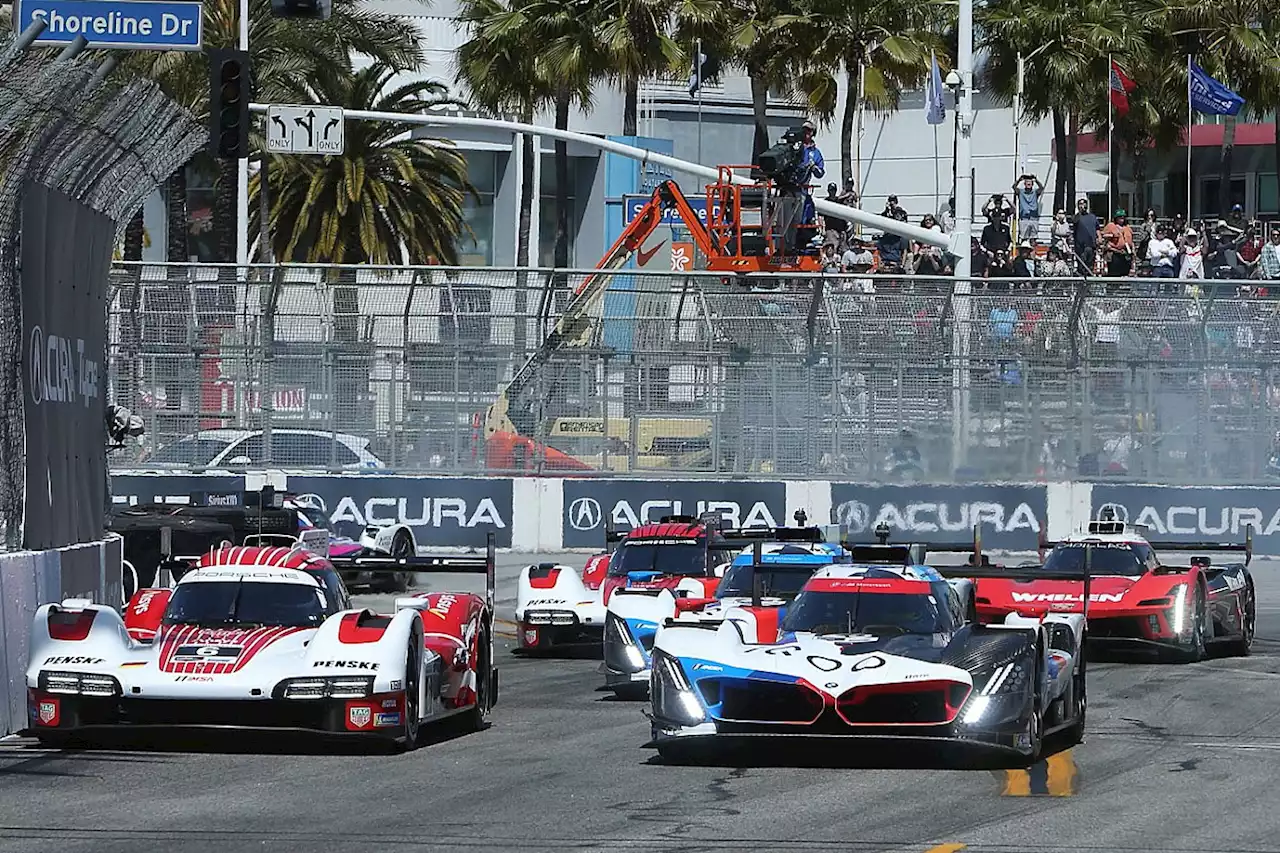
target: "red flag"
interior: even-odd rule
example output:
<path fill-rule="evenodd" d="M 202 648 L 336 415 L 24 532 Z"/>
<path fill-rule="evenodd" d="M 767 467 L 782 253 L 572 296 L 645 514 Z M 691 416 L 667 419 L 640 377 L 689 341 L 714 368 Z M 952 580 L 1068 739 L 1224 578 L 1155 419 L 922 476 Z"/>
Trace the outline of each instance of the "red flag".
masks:
<path fill-rule="evenodd" d="M 1136 87 L 1136 83 L 1127 77 L 1115 61 L 1110 60 L 1110 96 L 1112 105 L 1117 115 L 1122 117 L 1127 114 L 1129 107 L 1128 93 Z"/>

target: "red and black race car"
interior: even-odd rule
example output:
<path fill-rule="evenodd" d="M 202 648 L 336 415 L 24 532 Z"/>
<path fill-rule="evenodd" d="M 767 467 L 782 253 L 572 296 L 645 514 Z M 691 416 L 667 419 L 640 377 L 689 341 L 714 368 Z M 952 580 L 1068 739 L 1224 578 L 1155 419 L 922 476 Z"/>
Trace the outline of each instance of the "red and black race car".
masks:
<path fill-rule="evenodd" d="M 1253 580 L 1247 567 L 1252 555 L 1251 530 L 1243 543 L 1164 543 L 1148 541 L 1144 527 L 1117 521 L 1094 521 L 1085 530 L 1058 543 L 1043 543 L 1053 548 L 1043 562 L 1045 572 L 1057 574 L 1088 569 L 1093 578 L 1088 611 L 1088 641 L 1096 648 L 1147 648 L 1186 661 L 1202 660 L 1211 649 L 1234 655 L 1248 655 L 1254 638 L 1256 602 Z M 1070 581 L 1045 579 L 1026 580 L 1004 579 L 995 571 L 976 579 L 976 608 L 982 621 L 993 621 L 1011 613 L 1027 616 L 1080 610 L 1082 602 L 1081 584 Z M 1167 565 L 1157 555 L 1157 548 L 1169 552 L 1242 552 L 1243 562 L 1215 565 L 1207 555 L 1191 556 L 1187 565 Z"/>

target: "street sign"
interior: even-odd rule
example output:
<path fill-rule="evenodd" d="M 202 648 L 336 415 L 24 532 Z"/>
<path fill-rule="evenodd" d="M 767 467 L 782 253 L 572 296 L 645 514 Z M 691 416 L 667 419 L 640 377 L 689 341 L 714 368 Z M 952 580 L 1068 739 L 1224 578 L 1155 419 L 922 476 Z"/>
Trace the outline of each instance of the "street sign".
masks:
<path fill-rule="evenodd" d="M 267 118 L 267 151 L 273 153 L 340 155 L 344 153 L 344 118 L 342 107 L 305 105 L 273 105 L 268 107 Z"/>
<path fill-rule="evenodd" d="M 200 51 L 202 46 L 202 5 L 198 2 L 160 2 L 156 0 L 16 0 L 14 12 L 15 31 L 23 31 L 36 19 L 46 20 L 46 28 L 34 42 L 36 46 L 68 45 L 83 35 L 91 48 L 176 51 Z"/>

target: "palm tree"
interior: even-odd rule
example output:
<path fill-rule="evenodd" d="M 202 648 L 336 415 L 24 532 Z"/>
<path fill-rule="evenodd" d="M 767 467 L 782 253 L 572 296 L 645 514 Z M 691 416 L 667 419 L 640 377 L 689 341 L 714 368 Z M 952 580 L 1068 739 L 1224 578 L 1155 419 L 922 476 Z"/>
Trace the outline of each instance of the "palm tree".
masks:
<path fill-rule="evenodd" d="M 270 211 L 273 253 L 281 261 L 354 264 L 457 263 L 457 239 L 466 229 L 463 213 L 465 195 L 473 190 L 468 181 L 466 159 L 444 139 L 409 138 L 417 126 L 398 122 L 352 122 L 345 127 L 345 154 L 336 157 L 270 157 L 271 190 Z M 379 61 L 355 73 L 336 68 L 287 94 L 297 102 L 339 105 L 347 109 L 415 114 L 457 102 L 445 97 L 445 85 L 430 81 L 416 81 L 394 88 L 388 87 L 397 70 Z M 251 197 L 256 199 L 261 187 L 258 174 L 251 179 Z"/>
<path fill-rule="evenodd" d="M 466 86 L 472 105 L 495 115 L 514 113 L 522 123 L 532 124 L 537 111 L 551 100 L 554 86 L 543 76 L 543 67 L 536 60 L 537 52 L 530 46 L 538 44 L 538 35 L 532 19 L 521 11 L 518 0 L 463 0 L 458 23 L 469 30 L 470 38 L 457 51 L 457 82 Z M 516 265 L 524 269 L 529 264 L 529 242 L 532 223 L 532 203 L 537 190 L 534 184 L 535 151 L 533 137 L 525 133 L 522 140 L 522 169 Z M 517 300 L 524 296 L 522 286 L 517 292 Z"/>
<path fill-rule="evenodd" d="M 634 136 L 638 130 L 638 91 L 640 81 L 667 72 L 677 72 L 689 59 L 670 34 L 673 16 L 673 0 L 604 0 L 599 10 L 600 22 L 597 36 L 601 44 L 610 76 L 621 83 L 624 92 L 623 135 Z"/>
<path fill-rule="evenodd" d="M 942 35 L 947 7 L 910 0 L 806 0 L 798 14 L 777 19 L 774 23 L 789 44 L 788 54 L 800 89 L 807 95 L 811 107 L 822 120 L 829 120 L 836 113 L 837 75 L 846 74 L 847 85 L 841 112 L 841 168 L 843 181 L 852 179 L 852 143 L 855 120 L 859 106 L 859 75 L 863 78 L 865 106 L 882 113 L 895 111 L 904 90 L 920 86 L 929 71 L 931 56 L 936 54 L 944 68 L 948 64 Z"/>
<path fill-rule="evenodd" d="M 296 91 L 299 81 L 313 78 L 320 70 L 350 71 L 352 53 L 365 54 L 400 71 L 420 67 L 425 58 L 416 28 L 406 18 L 374 11 L 361 0 L 334 0 L 329 21 L 273 18 L 270 0 L 249 0 L 250 22 L 250 56 L 257 101 L 281 102 L 288 92 Z M 157 52 L 140 58 L 146 73 L 199 118 L 209 115 L 209 75 L 207 54 L 200 52 Z M 219 260 L 232 261 L 235 255 L 235 202 L 237 162 L 219 158 L 213 216 Z M 204 5 L 204 42 L 207 47 L 235 47 L 238 43 L 238 0 L 209 0 Z M 170 245 L 173 250 L 176 233 L 184 244 L 187 231 L 185 175 L 180 171 L 170 183 Z"/>
<path fill-rule="evenodd" d="M 1092 104 L 1106 104 L 1108 95 L 1106 62 L 1109 55 L 1121 60 L 1143 56 L 1144 30 L 1150 23 L 1130 0 L 994 0 L 980 10 L 978 20 L 983 36 L 980 42 L 988 57 L 983 83 L 999 102 L 1011 104 L 1016 93 L 1018 54 L 1023 56 L 1026 82 L 1022 98 L 1022 114 L 1032 121 L 1052 117 L 1058 169 L 1055 196 L 1064 201 L 1075 198 L 1076 137 L 1082 126 L 1082 116 Z"/>

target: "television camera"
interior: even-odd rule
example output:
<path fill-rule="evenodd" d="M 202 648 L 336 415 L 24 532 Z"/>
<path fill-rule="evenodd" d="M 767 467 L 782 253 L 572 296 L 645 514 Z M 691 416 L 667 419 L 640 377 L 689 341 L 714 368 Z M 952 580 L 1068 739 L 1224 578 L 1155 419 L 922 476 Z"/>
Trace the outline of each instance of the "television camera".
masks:
<path fill-rule="evenodd" d="M 762 152 L 757 159 L 759 175 L 753 177 L 766 177 L 782 184 L 791 184 L 803 163 L 803 154 L 805 130 L 802 126 L 795 126 L 788 129 L 779 142 Z"/>

